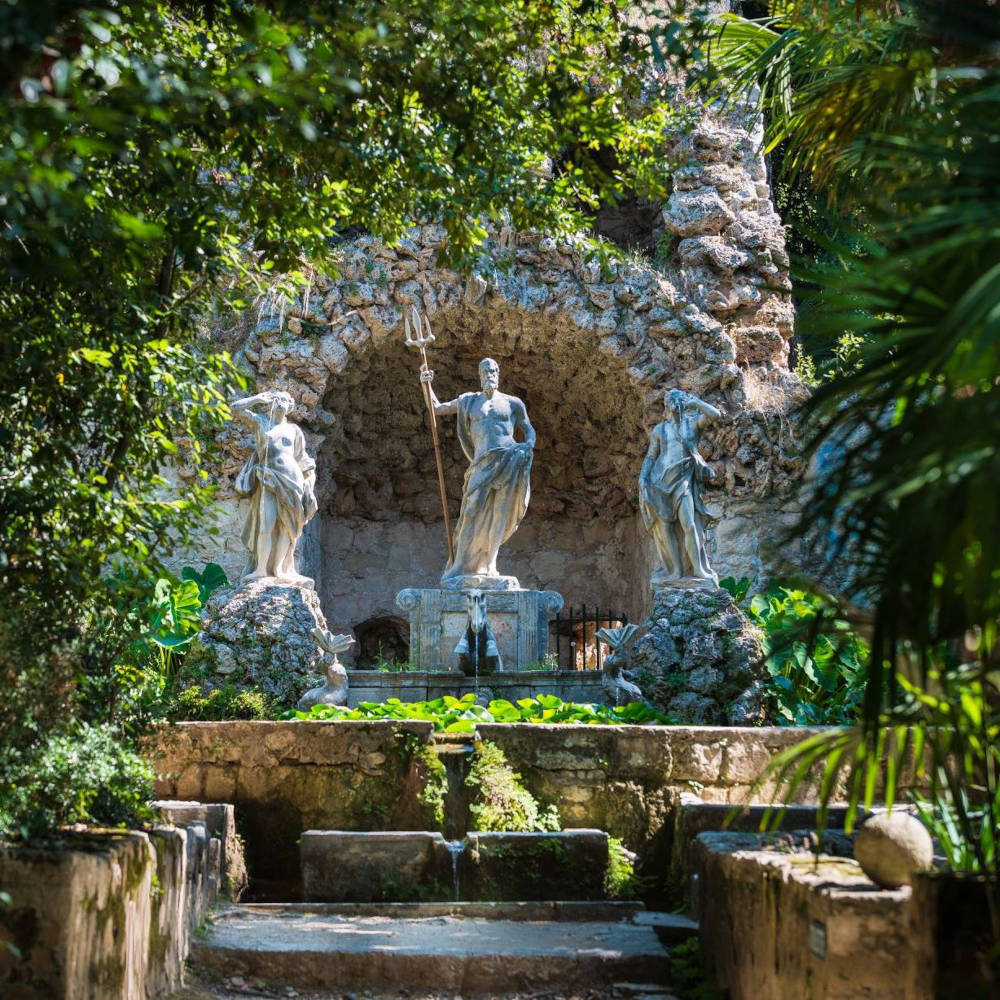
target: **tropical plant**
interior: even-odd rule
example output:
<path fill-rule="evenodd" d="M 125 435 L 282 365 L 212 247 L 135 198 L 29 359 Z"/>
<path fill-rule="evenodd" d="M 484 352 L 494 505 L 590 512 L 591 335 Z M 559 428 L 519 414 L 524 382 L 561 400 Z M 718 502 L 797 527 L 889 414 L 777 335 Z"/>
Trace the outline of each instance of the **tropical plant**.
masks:
<path fill-rule="evenodd" d="M 839 615 L 837 602 L 831 598 L 805 589 L 774 583 L 766 591 L 754 595 L 746 606 L 749 617 L 761 629 L 763 662 L 769 678 L 765 693 L 770 716 L 782 724 L 801 725 L 826 725 L 851 724 L 857 720 L 866 677 L 867 645 L 847 620 Z"/>
<path fill-rule="evenodd" d="M 814 284 L 811 336 L 833 342 L 853 334 L 850 361 L 818 390 L 807 410 L 813 451 L 820 457 L 803 527 L 824 540 L 823 557 L 851 568 L 854 596 L 873 607 L 873 640 L 866 713 L 872 721 L 892 684 L 899 641 L 911 640 L 928 654 L 940 640 L 963 641 L 971 632 L 991 643 L 1000 606 L 1000 511 L 994 500 L 1000 487 L 1000 450 L 992 430 L 1000 417 L 1000 387 L 993 376 L 1000 367 L 1000 273 L 1000 164 L 995 154 L 995 123 L 1000 113 L 1000 72 L 990 54 L 1000 38 L 1000 22 L 987 2 L 922 0 L 903 4 L 775 4 L 766 23 L 727 17 L 712 49 L 716 67 L 740 93 L 757 87 L 767 119 L 767 143 L 785 143 L 785 170 L 808 177 L 819 197 L 854 207 L 855 228 L 827 242 L 830 263 L 801 268 Z"/>
<path fill-rule="evenodd" d="M 163 715 L 171 699 L 184 652 L 201 627 L 201 610 L 213 591 L 229 582 L 219 564 L 210 563 L 200 572 L 189 566 L 184 567 L 179 578 L 169 573 L 150 582 L 132 568 L 122 568 L 107 581 L 109 589 L 118 599 L 114 612 L 102 621 L 99 633 L 109 649 L 117 642 L 120 650 L 109 663 L 97 669 L 86 670 L 79 679 L 79 710 L 84 719 L 105 721 L 116 724 L 130 735 L 138 734 L 154 719 Z"/>
<path fill-rule="evenodd" d="M 475 694 L 470 692 L 459 698 L 447 695 L 430 701 L 405 703 L 396 698 L 390 698 L 382 703 L 361 703 L 353 709 L 343 706 L 315 705 L 308 711 L 289 711 L 280 718 L 309 720 L 366 719 L 401 719 L 432 722 L 436 731 L 451 732 L 474 732 L 478 723 L 611 724 L 649 725 L 670 723 L 670 719 L 641 703 L 612 707 L 589 704 L 567 703 L 554 695 L 542 694 L 532 698 L 519 699 L 516 703 L 503 699 L 493 699 L 487 707 L 477 703 Z"/>
<path fill-rule="evenodd" d="M 1000 687 L 974 666 L 930 671 L 926 688 L 900 676 L 899 683 L 904 695 L 897 706 L 881 715 L 872 746 L 868 730 L 861 726 L 823 731 L 778 754 L 760 781 L 775 781 L 786 800 L 806 782 L 819 781 L 823 819 L 831 796 L 843 792 L 848 805 L 844 827 L 850 832 L 861 808 L 868 809 L 879 799 L 891 808 L 905 783 L 905 797 L 914 803 L 939 842 L 953 870 L 986 874 L 1000 879 Z M 767 815 L 764 824 L 771 824 L 775 814 Z"/>
<path fill-rule="evenodd" d="M 1000 593 L 1000 382 L 1000 161 L 996 125 L 1000 118 L 1000 18 L 988 0 L 817 3 L 773 3 L 763 23 L 726 17 L 710 51 L 715 72 L 766 113 L 766 146 L 785 145 L 782 159 L 789 177 L 806 177 L 817 199 L 851 212 L 825 243 L 826 260 L 799 267 L 812 285 L 809 335 L 827 345 L 849 333 L 858 338 L 849 365 L 818 388 L 805 412 L 817 472 L 805 498 L 802 530 L 816 540 L 817 565 L 834 562 L 851 574 L 847 592 L 872 609 L 872 640 L 861 727 L 821 734 L 780 756 L 768 777 L 786 778 L 786 795 L 816 767 L 822 767 L 821 796 L 826 803 L 846 780 L 850 804 L 871 803 L 882 783 L 891 803 L 901 763 L 909 752 L 929 773 L 931 797 L 922 807 L 954 861 L 996 875 L 996 758 L 992 746 L 998 693 L 990 671 L 996 659 Z M 1000 881 L 990 881 L 992 934 L 1000 942 Z"/>

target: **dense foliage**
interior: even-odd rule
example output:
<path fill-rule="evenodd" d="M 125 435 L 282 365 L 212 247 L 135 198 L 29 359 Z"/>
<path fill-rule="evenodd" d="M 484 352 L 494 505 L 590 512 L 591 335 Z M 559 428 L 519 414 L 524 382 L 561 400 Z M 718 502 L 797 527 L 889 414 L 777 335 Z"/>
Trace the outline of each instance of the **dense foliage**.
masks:
<path fill-rule="evenodd" d="M 882 779 L 890 805 L 908 753 L 929 770 L 932 796 L 922 807 L 954 864 L 988 874 L 992 938 L 1000 943 L 1000 856 L 995 847 L 998 803 L 997 732 L 1000 578 L 1000 161 L 1000 18 L 991 0 L 774 3 L 762 22 L 727 16 L 711 47 L 709 63 L 738 92 L 759 98 L 771 147 L 782 144 L 786 176 L 804 178 L 818 208 L 838 211 L 838 224 L 824 242 L 825 259 L 801 268 L 815 290 L 806 338 L 828 345 L 851 333 L 857 356 L 818 389 L 808 410 L 817 473 L 804 506 L 803 529 L 819 541 L 816 561 L 848 571 L 855 598 L 874 612 L 862 727 L 823 733 L 779 757 L 770 776 L 785 778 L 787 795 L 822 763 L 821 798 L 829 800 L 846 780 L 851 806 L 872 801 Z M 1000 979 L 997 948 L 981 960 Z"/>
<path fill-rule="evenodd" d="M 514 226 L 558 232 L 580 227 L 585 213 L 626 186 L 662 194 L 664 126 L 676 115 L 657 95 L 658 80 L 636 69 L 646 43 L 609 5 L 515 0 L 417 0 L 405 3 L 171 3 L 164 0 L 0 4 L 0 456 L 0 765 L 0 794 L 7 795 L 15 776 L 6 753 L 41 752 L 49 737 L 79 720 L 115 721 L 127 699 L 114 666 L 143 625 L 121 609 L 154 597 L 165 559 L 204 529 L 212 491 L 206 472 L 212 430 L 229 418 L 226 402 L 241 380 L 229 357 L 203 349 L 192 334 L 207 315 L 221 320 L 283 272 L 289 282 L 333 263 L 338 233 L 350 225 L 396 240 L 413 221 L 439 220 L 447 231 L 451 258 L 469 257 L 484 234 L 478 219 L 508 213 Z M 109 562 L 135 568 L 113 587 L 106 584 Z"/>
<path fill-rule="evenodd" d="M 40 744 L 24 749 L 6 746 L 0 761 L 4 783 L 0 797 L 0 830 L 25 837 L 37 835 L 64 824 L 81 823 L 111 826 L 153 818 L 149 805 L 153 789 L 153 769 L 121 737 L 113 727 L 76 724 L 63 732 L 49 734 Z"/>
<path fill-rule="evenodd" d="M 470 692 L 461 697 L 447 696 L 429 701 L 405 703 L 392 697 L 381 703 L 362 703 L 353 709 L 340 706 L 316 705 L 306 712 L 288 712 L 282 717 L 306 720 L 365 719 L 405 719 L 432 722 L 436 731 L 460 733 L 474 732 L 477 723 L 614 724 L 648 725 L 653 724 L 668 724 L 672 720 L 641 703 L 613 707 L 591 704 L 566 703 L 554 695 L 546 694 L 520 699 L 515 703 L 502 699 L 492 699 L 487 707 L 476 703 L 476 695 Z"/>
<path fill-rule="evenodd" d="M 866 677 L 867 645 L 847 620 L 839 615 L 836 600 L 803 588 L 773 583 L 764 591 L 745 601 L 751 581 L 726 578 L 719 583 L 741 601 L 749 617 L 761 629 L 764 664 L 768 677 L 765 692 L 768 715 L 780 724 L 797 725 L 828 725 L 851 724 L 857 721 Z"/>

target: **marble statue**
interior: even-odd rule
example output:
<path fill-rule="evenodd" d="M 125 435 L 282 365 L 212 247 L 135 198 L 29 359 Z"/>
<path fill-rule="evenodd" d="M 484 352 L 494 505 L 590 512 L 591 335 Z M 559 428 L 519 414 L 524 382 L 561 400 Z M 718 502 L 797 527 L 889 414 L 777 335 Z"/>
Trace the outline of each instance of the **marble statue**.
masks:
<path fill-rule="evenodd" d="M 715 476 L 696 449 L 703 424 L 722 416 L 718 409 L 679 388 L 665 393 L 666 419 L 653 429 L 639 478 L 639 498 L 642 517 L 654 540 L 660 563 L 651 580 L 653 588 L 673 583 L 688 584 L 702 582 L 718 584 L 718 577 L 709 565 L 706 547 L 705 521 L 708 515 L 701 497 L 701 485 Z"/>
<path fill-rule="evenodd" d="M 439 402 L 431 387 L 434 374 L 428 369 L 421 371 L 421 381 L 428 385 L 435 415 L 456 414 L 459 441 L 470 464 L 465 475 L 461 508 L 454 538 L 454 556 L 446 567 L 441 582 L 444 588 L 519 589 L 514 577 L 501 577 L 497 570 L 498 549 L 514 532 L 525 514 L 530 496 L 530 472 L 536 436 L 522 400 L 499 391 L 499 364 L 487 357 L 479 365 L 481 392 L 467 392 L 448 402 Z M 514 438 L 515 430 L 525 437 L 521 443 Z"/>
<path fill-rule="evenodd" d="M 249 499 L 250 507 L 241 537 L 250 554 L 243 580 L 269 578 L 301 585 L 311 585 L 312 581 L 296 573 L 294 563 L 295 546 L 306 524 L 318 509 L 315 494 L 315 461 L 307 454 L 304 434 L 300 428 L 286 419 L 295 402 L 286 391 L 268 391 L 234 402 L 231 406 L 233 412 L 252 427 L 254 434 L 254 451 L 236 478 L 236 491 Z"/>
<path fill-rule="evenodd" d="M 503 664 L 493 631 L 487 618 L 486 595 L 482 590 L 473 589 L 466 592 L 468 615 L 468 623 L 455 649 L 458 660 L 458 668 L 467 676 L 482 676 L 503 671 Z"/>
<path fill-rule="evenodd" d="M 316 627 L 309 633 L 323 652 L 322 662 L 325 666 L 327 679 L 325 683 L 309 690 L 299 699 L 296 706 L 299 711 L 307 711 L 316 704 L 343 705 L 347 702 L 349 684 L 347 672 L 340 662 L 337 654 L 349 648 L 355 641 L 351 635 L 347 634 L 334 635 L 324 628 Z"/>

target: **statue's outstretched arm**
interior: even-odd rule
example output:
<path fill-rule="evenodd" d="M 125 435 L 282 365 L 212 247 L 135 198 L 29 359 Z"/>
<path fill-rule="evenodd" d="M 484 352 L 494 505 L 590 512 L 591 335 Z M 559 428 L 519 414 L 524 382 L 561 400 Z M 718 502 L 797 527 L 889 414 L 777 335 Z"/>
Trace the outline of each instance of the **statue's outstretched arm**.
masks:
<path fill-rule="evenodd" d="M 433 389 L 432 383 L 434 376 L 434 372 L 427 367 L 421 369 L 420 377 L 420 381 L 428 386 L 429 394 L 430 398 L 435 414 L 439 415 L 443 415 L 455 413 L 459 412 L 459 398 L 444 403 L 438 399 Z"/>
<path fill-rule="evenodd" d="M 722 412 L 717 408 L 695 396 L 691 395 L 689 398 L 693 406 L 701 412 L 704 420 L 713 420 L 722 416 Z"/>
<path fill-rule="evenodd" d="M 271 405 L 271 395 L 265 392 L 238 400 L 230 404 L 230 408 L 234 414 L 250 424 L 266 429 L 267 419 L 264 415 L 255 411 L 253 407 L 259 405 Z"/>

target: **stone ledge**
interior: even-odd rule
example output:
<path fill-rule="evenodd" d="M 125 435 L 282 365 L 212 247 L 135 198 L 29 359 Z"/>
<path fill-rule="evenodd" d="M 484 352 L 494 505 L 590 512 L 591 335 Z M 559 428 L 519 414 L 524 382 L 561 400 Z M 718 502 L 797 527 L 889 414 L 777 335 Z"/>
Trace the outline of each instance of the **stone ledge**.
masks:
<path fill-rule="evenodd" d="M 148 832 L 99 830 L 61 834 L 58 843 L 42 846 L 0 845 L 0 884 L 11 896 L 11 904 L 0 911 L 0 994 L 24 1000 L 130 1000 L 135 997 L 167 995 L 180 987 L 192 933 L 213 900 L 213 890 L 218 881 L 218 841 L 208 837 L 202 822 L 183 828 L 156 827 Z M 8 940 L 21 950 L 20 958 L 1 945 Z"/>
<path fill-rule="evenodd" d="M 764 835 L 733 833 L 702 833 L 693 844 L 693 867 L 698 877 L 696 901 L 705 964 L 718 983 L 735 1000 L 760 997 L 794 997 L 798 1000 L 859 1000 L 872 997 L 887 1000 L 930 1000 L 916 974 L 918 960 L 909 929 L 910 888 L 882 891 L 866 877 L 852 858 L 781 849 L 780 839 Z"/>
<path fill-rule="evenodd" d="M 457 672 L 445 671 L 386 672 L 353 670 L 349 672 L 350 685 L 348 705 L 354 707 L 363 702 L 381 702 L 390 697 L 397 697 L 404 701 L 430 700 L 449 694 L 459 697 L 467 693 L 476 692 L 487 698 L 504 698 L 511 701 L 544 693 L 554 694 L 566 701 L 604 703 L 605 697 L 601 671 L 506 671 L 476 680 Z"/>
<path fill-rule="evenodd" d="M 429 779 L 415 759 L 416 751 L 433 740 L 431 723 L 384 721 L 197 722 L 161 727 L 145 751 L 157 770 L 156 794 L 160 797 L 235 804 L 246 839 L 248 862 L 256 877 L 297 883 L 300 871 L 298 840 L 304 830 L 409 830 L 429 828 L 418 797 Z M 530 792 L 544 803 L 557 803 L 563 826 L 599 828 L 619 838 L 642 858 L 643 874 L 661 881 L 668 869 L 670 831 L 681 793 L 694 791 L 706 802 L 734 803 L 747 801 L 758 773 L 778 752 L 811 734 L 814 730 L 767 728 L 507 724 L 479 724 L 478 736 L 499 746 Z M 757 801 L 766 801 L 771 791 L 765 786 Z"/>

